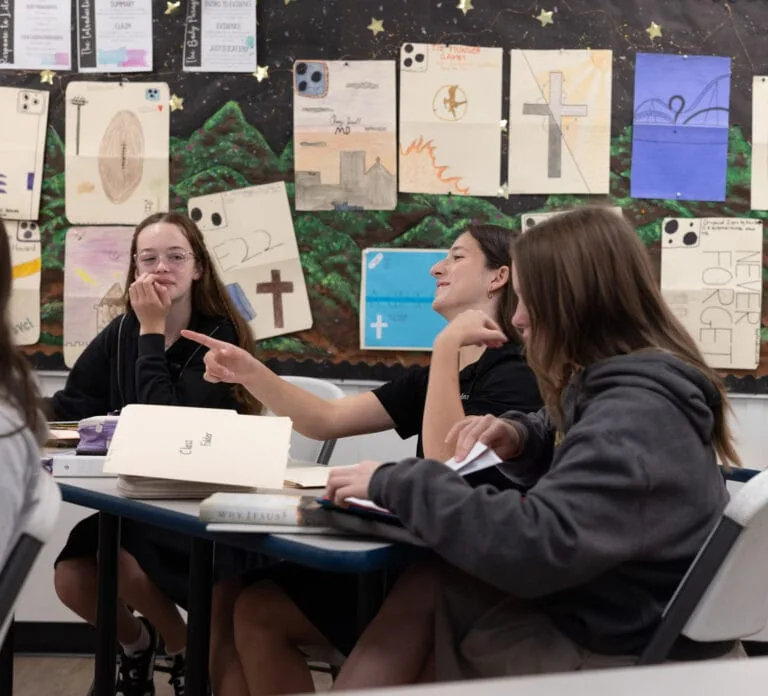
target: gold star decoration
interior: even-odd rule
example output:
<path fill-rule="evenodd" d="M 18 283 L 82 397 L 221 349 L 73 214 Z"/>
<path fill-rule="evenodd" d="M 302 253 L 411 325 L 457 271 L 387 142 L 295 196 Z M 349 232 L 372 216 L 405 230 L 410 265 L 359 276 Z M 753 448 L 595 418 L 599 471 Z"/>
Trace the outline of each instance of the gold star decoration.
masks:
<path fill-rule="evenodd" d="M 174 94 L 170 97 L 169 103 L 171 112 L 178 110 L 183 110 L 183 105 L 184 99 Z"/>
<path fill-rule="evenodd" d="M 384 32 L 383 20 L 374 18 L 371 18 L 371 22 L 366 28 L 372 32 L 375 38 L 380 32 Z"/>
<path fill-rule="evenodd" d="M 40 82 L 43 84 L 48 84 L 53 85 L 53 79 L 56 74 L 54 71 L 46 69 L 40 72 Z"/>
<path fill-rule="evenodd" d="M 174 2 L 170 0 L 166 2 L 166 9 L 164 13 L 166 15 L 172 15 L 179 9 L 181 4 L 180 0 Z"/>
<path fill-rule="evenodd" d="M 258 80 L 256 81 L 261 82 L 269 77 L 268 70 L 269 70 L 268 66 L 257 66 L 257 69 L 252 75 Z"/>
<path fill-rule="evenodd" d="M 554 23 L 553 18 L 553 11 L 549 11 L 542 9 L 539 15 L 535 19 L 540 22 L 541 26 L 544 27 L 550 25 Z"/>
<path fill-rule="evenodd" d="M 509 199 L 509 188 L 507 183 L 506 182 L 498 189 L 497 196 L 505 199 Z"/>
<path fill-rule="evenodd" d="M 502 131 L 503 132 L 507 132 L 508 120 L 506 119 L 501 119 L 500 122 L 500 127 Z"/>
<path fill-rule="evenodd" d="M 645 30 L 648 34 L 651 40 L 653 40 L 662 36 L 661 26 L 655 22 L 651 22 L 648 28 Z"/>
<path fill-rule="evenodd" d="M 472 4 L 472 0 L 459 0 L 457 7 L 460 10 L 464 13 L 465 17 L 467 13 L 474 8 Z"/>

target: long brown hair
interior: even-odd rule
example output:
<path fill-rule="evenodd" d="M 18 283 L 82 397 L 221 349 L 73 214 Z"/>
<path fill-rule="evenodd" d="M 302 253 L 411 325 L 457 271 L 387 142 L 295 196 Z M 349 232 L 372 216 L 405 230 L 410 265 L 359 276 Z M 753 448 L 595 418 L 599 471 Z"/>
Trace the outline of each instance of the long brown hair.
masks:
<path fill-rule="evenodd" d="M 179 228 L 189 242 L 200 275 L 199 279 L 193 281 L 191 291 L 192 295 L 191 299 L 193 311 L 209 317 L 226 317 L 233 323 L 238 340 L 237 345 L 252 355 L 255 355 L 255 342 L 247 324 L 232 302 L 227 291 L 217 273 L 200 230 L 190 218 L 183 214 L 172 212 L 154 214 L 145 219 L 136 227 L 131 244 L 130 261 L 123 297 L 126 312 L 132 312 L 129 293 L 130 286 L 136 278 L 137 270 L 136 264 L 137 242 L 139 234 L 148 226 L 159 223 L 169 223 Z M 238 401 L 245 406 L 247 413 L 258 414 L 264 410 L 262 404 L 241 385 L 234 385 L 234 392 Z"/>
<path fill-rule="evenodd" d="M 9 306 L 12 289 L 12 271 L 11 250 L 4 224 L 0 219 L 0 391 L 2 398 L 11 404 L 23 419 L 23 427 L 27 427 L 39 438 L 42 428 L 40 408 L 41 404 L 40 395 L 27 360 L 18 350 L 14 342 L 9 313 Z M 1 433 L 0 437 L 6 437 L 18 433 L 18 429 L 11 432 Z"/>
<path fill-rule="evenodd" d="M 520 337 L 511 320 L 517 305 L 517 298 L 511 279 L 512 252 L 512 245 L 519 233 L 503 227 L 491 224 L 482 224 L 468 226 L 465 231 L 477 242 L 484 256 L 487 269 L 495 270 L 505 266 L 509 268 L 510 278 L 500 291 L 501 295 L 498 307 L 498 316 L 494 317 L 507 337 L 514 343 L 520 343 Z"/>
<path fill-rule="evenodd" d="M 600 207 L 583 207 L 551 218 L 533 227 L 516 241 L 513 252 L 520 293 L 530 316 L 531 332 L 527 347 L 527 361 L 536 374 L 544 400 L 557 425 L 562 423 L 561 395 L 573 373 L 605 358 L 652 349 L 669 352 L 703 373 L 720 394 L 719 404 L 713 408 L 714 420 L 713 444 L 723 463 L 740 466 L 726 414 L 729 404 L 723 380 L 705 361 L 693 339 L 662 298 L 647 251 L 629 223 L 610 210 Z"/>

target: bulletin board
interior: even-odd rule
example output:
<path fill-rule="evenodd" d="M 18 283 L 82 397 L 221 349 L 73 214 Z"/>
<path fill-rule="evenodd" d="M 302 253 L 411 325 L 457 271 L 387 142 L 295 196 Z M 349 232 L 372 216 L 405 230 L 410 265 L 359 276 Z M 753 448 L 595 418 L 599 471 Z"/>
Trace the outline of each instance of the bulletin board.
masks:
<path fill-rule="evenodd" d="M 428 363 L 428 352 L 361 350 L 358 320 L 362 250 L 369 248 L 447 248 L 468 222 L 489 222 L 519 230 L 521 214 L 555 209 L 592 200 L 621 207 L 658 263 L 663 219 L 720 216 L 766 218 L 766 212 L 750 210 L 752 75 L 768 75 L 768 59 L 762 34 L 768 24 L 768 6 L 756 0 L 684 0 L 629 3 L 624 0 L 563 0 L 542 6 L 533 2 L 486 0 L 258 0 L 258 70 L 255 76 L 181 72 L 186 2 L 153 1 L 154 73 L 122 76 L 130 82 L 168 82 L 170 93 L 183 102 L 171 115 L 171 209 L 185 211 L 190 197 L 278 181 L 286 182 L 311 305 L 313 328 L 264 340 L 258 346 L 260 357 L 279 372 L 334 378 L 389 379 L 411 365 Z M 399 60 L 401 45 L 408 42 L 494 47 L 503 48 L 503 104 L 498 116 L 503 130 L 508 113 L 510 49 L 611 49 L 613 66 L 610 195 L 597 197 L 566 195 L 511 195 L 503 186 L 493 197 L 398 193 L 396 210 L 295 212 L 293 158 L 293 65 L 295 60 Z M 635 58 L 638 52 L 728 56 L 732 61 L 726 202 L 709 203 L 631 198 L 630 179 Z M 0 71 L 0 85 L 48 90 L 51 99 L 39 224 L 42 241 L 41 328 L 39 344 L 24 349 L 36 369 L 63 370 L 63 329 L 64 243 L 70 223 L 64 213 L 64 106 L 66 86 L 73 80 L 117 79 L 121 76 L 56 73 L 47 85 L 37 73 Z M 727 378 L 732 391 L 768 392 L 768 328 L 762 328 L 761 362 L 757 372 L 735 372 Z M 506 132 L 502 140 L 501 183 L 507 180 Z M 763 301 L 763 326 L 768 305 Z"/>

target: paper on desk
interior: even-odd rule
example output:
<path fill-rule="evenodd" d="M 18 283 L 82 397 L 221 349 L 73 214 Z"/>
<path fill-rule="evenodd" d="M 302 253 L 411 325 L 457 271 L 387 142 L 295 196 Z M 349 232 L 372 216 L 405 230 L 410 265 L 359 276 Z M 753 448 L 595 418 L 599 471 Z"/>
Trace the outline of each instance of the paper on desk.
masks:
<path fill-rule="evenodd" d="M 245 416 L 230 410 L 132 404 L 123 408 L 104 464 L 104 471 L 118 474 L 257 488 L 282 488 L 287 465 L 292 424 L 290 418 L 271 416 Z"/>

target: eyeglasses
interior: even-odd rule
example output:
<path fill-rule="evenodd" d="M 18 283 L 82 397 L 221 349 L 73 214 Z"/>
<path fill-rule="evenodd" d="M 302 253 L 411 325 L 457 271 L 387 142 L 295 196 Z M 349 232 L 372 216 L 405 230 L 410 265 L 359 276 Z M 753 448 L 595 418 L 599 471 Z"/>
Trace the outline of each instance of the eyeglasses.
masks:
<path fill-rule="evenodd" d="M 159 254 L 155 252 L 147 252 L 138 254 L 134 256 L 136 262 L 139 267 L 145 269 L 153 269 L 157 267 L 161 258 L 167 268 L 177 268 L 182 266 L 189 260 L 194 258 L 194 254 L 190 251 L 179 250 L 163 254 Z"/>

